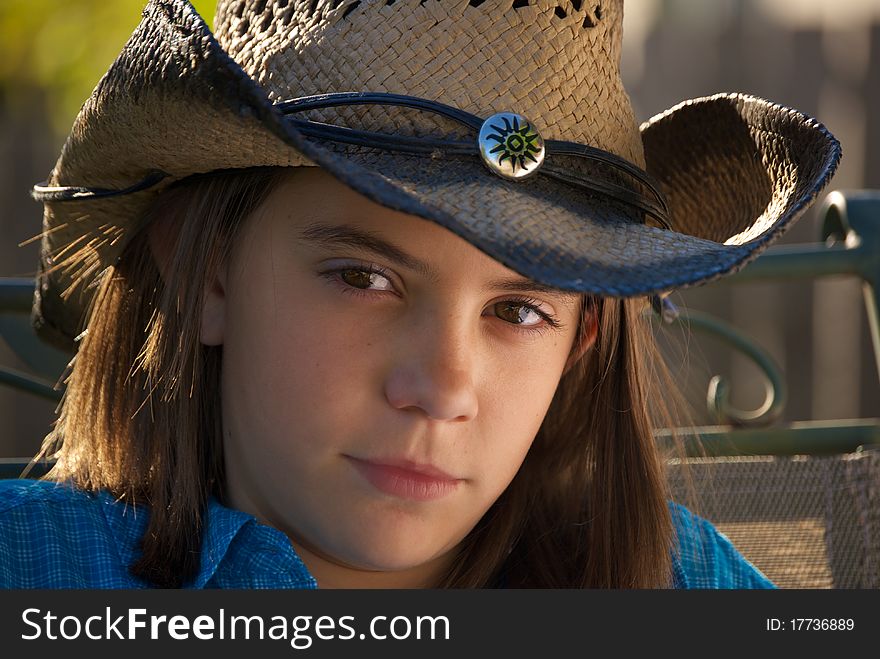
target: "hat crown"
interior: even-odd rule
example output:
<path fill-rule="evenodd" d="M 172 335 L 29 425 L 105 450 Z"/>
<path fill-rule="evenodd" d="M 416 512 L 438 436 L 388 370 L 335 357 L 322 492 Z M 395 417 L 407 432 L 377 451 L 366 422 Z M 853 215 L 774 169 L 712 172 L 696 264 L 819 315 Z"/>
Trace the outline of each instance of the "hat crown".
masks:
<path fill-rule="evenodd" d="M 623 8 L 620 0 L 218 0 L 214 34 L 221 45 L 276 101 L 322 93 L 356 91 L 388 92 L 417 96 L 448 104 L 484 118 L 501 111 L 517 112 L 533 122 L 545 138 L 579 142 L 610 151 L 640 165 L 644 163 L 641 140 L 629 98 L 622 85 L 619 72 Z M 346 107 L 314 111 L 310 118 L 373 130 L 429 134 L 460 135 L 461 129 L 440 118 L 399 108 Z"/>

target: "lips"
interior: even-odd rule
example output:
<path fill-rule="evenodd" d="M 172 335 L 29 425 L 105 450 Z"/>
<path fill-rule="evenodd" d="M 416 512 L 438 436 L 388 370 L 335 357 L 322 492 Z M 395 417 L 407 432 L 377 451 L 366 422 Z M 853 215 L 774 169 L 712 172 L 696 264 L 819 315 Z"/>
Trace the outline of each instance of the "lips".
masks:
<path fill-rule="evenodd" d="M 368 483 L 381 492 L 399 498 L 416 501 L 428 501 L 440 499 L 453 493 L 463 480 L 454 477 L 431 465 L 420 464 L 405 460 L 382 461 L 382 462 L 358 459 L 350 456 L 346 456 L 356 470 Z"/>

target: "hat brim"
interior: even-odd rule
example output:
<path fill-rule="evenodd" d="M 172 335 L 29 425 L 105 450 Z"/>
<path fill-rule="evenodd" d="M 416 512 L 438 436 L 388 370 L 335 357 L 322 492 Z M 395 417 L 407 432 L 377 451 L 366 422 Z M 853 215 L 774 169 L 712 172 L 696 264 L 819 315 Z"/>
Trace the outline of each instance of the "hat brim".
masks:
<path fill-rule="evenodd" d="M 171 174 L 166 182 L 213 170 L 288 164 L 301 155 L 376 203 L 438 223 L 511 269 L 546 285 L 605 296 L 636 296 L 704 283 L 742 267 L 778 236 L 811 203 L 833 174 L 840 156 L 840 145 L 821 124 L 789 109 L 752 97 L 732 93 L 685 102 L 641 126 L 648 171 L 658 180 L 669 201 L 673 232 L 632 220 L 632 211 L 609 199 L 538 174 L 521 183 L 500 179 L 475 158 L 432 158 L 315 141 L 296 131 L 263 91 L 219 45 L 204 22 L 186 1 L 149 2 L 140 25 L 79 115 L 50 181 L 55 185 L 126 188 L 157 169 Z M 58 269 L 46 273 L 57 254 L 71 245 L 93 244 L 96 258 L 89 271 L 97 271 L 115 261 L 160 187 L 114 199 L 46 203 L 41 271 L 33 318 L 42 336 L 71 349 L 89 299 L 87 290 L 69 295 L 76 282 L 69 271 Z"/>

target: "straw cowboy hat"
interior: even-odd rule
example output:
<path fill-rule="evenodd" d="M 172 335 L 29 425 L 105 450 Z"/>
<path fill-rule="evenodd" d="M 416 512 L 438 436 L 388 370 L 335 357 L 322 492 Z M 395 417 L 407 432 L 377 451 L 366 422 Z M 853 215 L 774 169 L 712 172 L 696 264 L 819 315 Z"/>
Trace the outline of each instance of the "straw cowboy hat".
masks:
<path fill-rule="evenodd" d="M 805 210 L 834 173 L 841 146 L 821 124 L 793 110 L 744 94 L 725 94 L 687 101 L 638 126 L 619 74 L 623 1 L 615 0 L 218 0 L 214 34 L 186 0 L 150 0 L 132 37 L 81 110 L 53 172 L 32 194 L 45 205 L 40 277 L 35 298 L 34 321 L 41 335 L 72 349 L 91 293 L 88 283 L 116 259 L 158 191 L 194 173 L 255 166 L 321 166 L 339 180 L 379 204 L 437 222 L 513 270 L 550 286 L 608 296 L 649 295 L 706 282 L 743 266 L 771 243 Z M 64 258 L 85 245 L 87 256 L 67 265 Z"/>

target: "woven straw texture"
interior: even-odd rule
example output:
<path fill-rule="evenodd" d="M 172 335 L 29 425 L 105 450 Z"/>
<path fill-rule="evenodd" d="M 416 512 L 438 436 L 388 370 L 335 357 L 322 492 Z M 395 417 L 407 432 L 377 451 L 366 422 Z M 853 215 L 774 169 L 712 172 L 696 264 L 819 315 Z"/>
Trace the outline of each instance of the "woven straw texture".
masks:
<path fill-rule="evenodd" d="M 510 268 L 549 285 L 603 295 L 634 296 L 703 283 L 744 266 L 782 232 L 814 200 L 837 166 L 840 146 L 821 124 L 796 112 L 754 97 L 732 94 L 688 101 L 638 127 L 618 71 L 623 6 L 621 0 L 556 4 L 555 0 L 482 1 L 440 0 L 295 0 L 219 0 L 216 39 L 186 0 L 151 0 L 135 33 L 78 116 L 50 180 L 51 184 L 125 189 L 157 169 L 170 174 L 161 186 L 119 198 L 46 203 L 41 273 L 58 263 L 65 266 L 40 277 L 33 319 L 42 336 L 70 349 L 85 320 L 90 281 L 115 260 L 160 189 L 193 173 L 265 165 L 318 165 L 375 203 L 437 222 Z M 383 91 L 425 97 L 483 116 L 510 110 L 528 117 L 546 139 L 565 139 L 601 148 L 648 168 L 669 199 L 673 232 L 650 225 L 629 207 L 539 174 L 524 182 L 508 182 L 490 173 L 479 160 L 444 155 L 416 156 L 307 139 L 292 128 L 272 102 L 309 94 L 348 91 Z M 368 130 L 461 139 L 476 139 L 450 120 L 416 110 L 373 106 L 310 111 L 307 118 Z M 579 158 L 556 155 L 553 163 L 562 168 L 608 179 L 610 174 Z M 64 258 L 85 245 L 86 256 L 68 264 Z"/>
<path fill-rule="evenodd" d="M 474 6 L 467 0 L 371 0 L 273 3 L 262 0 L 220 1 L 215 24 L 217 41 L 276 101 L 327 92 L 364 90 L 404 93 L 453 105 L 483 118 L 508 108 L 536 121 L 545 139 L 563 139 L 597 146 L 643 166 L 642 144 L 630 101 L 619 78 L 623 9 L 621 0 L 563 2 L 538 0 L 519 7 L 493 0 Z M 315 120 L 395 133 L 423 134 L 431 125 L 429 116 L 416 121 L 396 109 L 347 109 L 314 111 Z"/>

